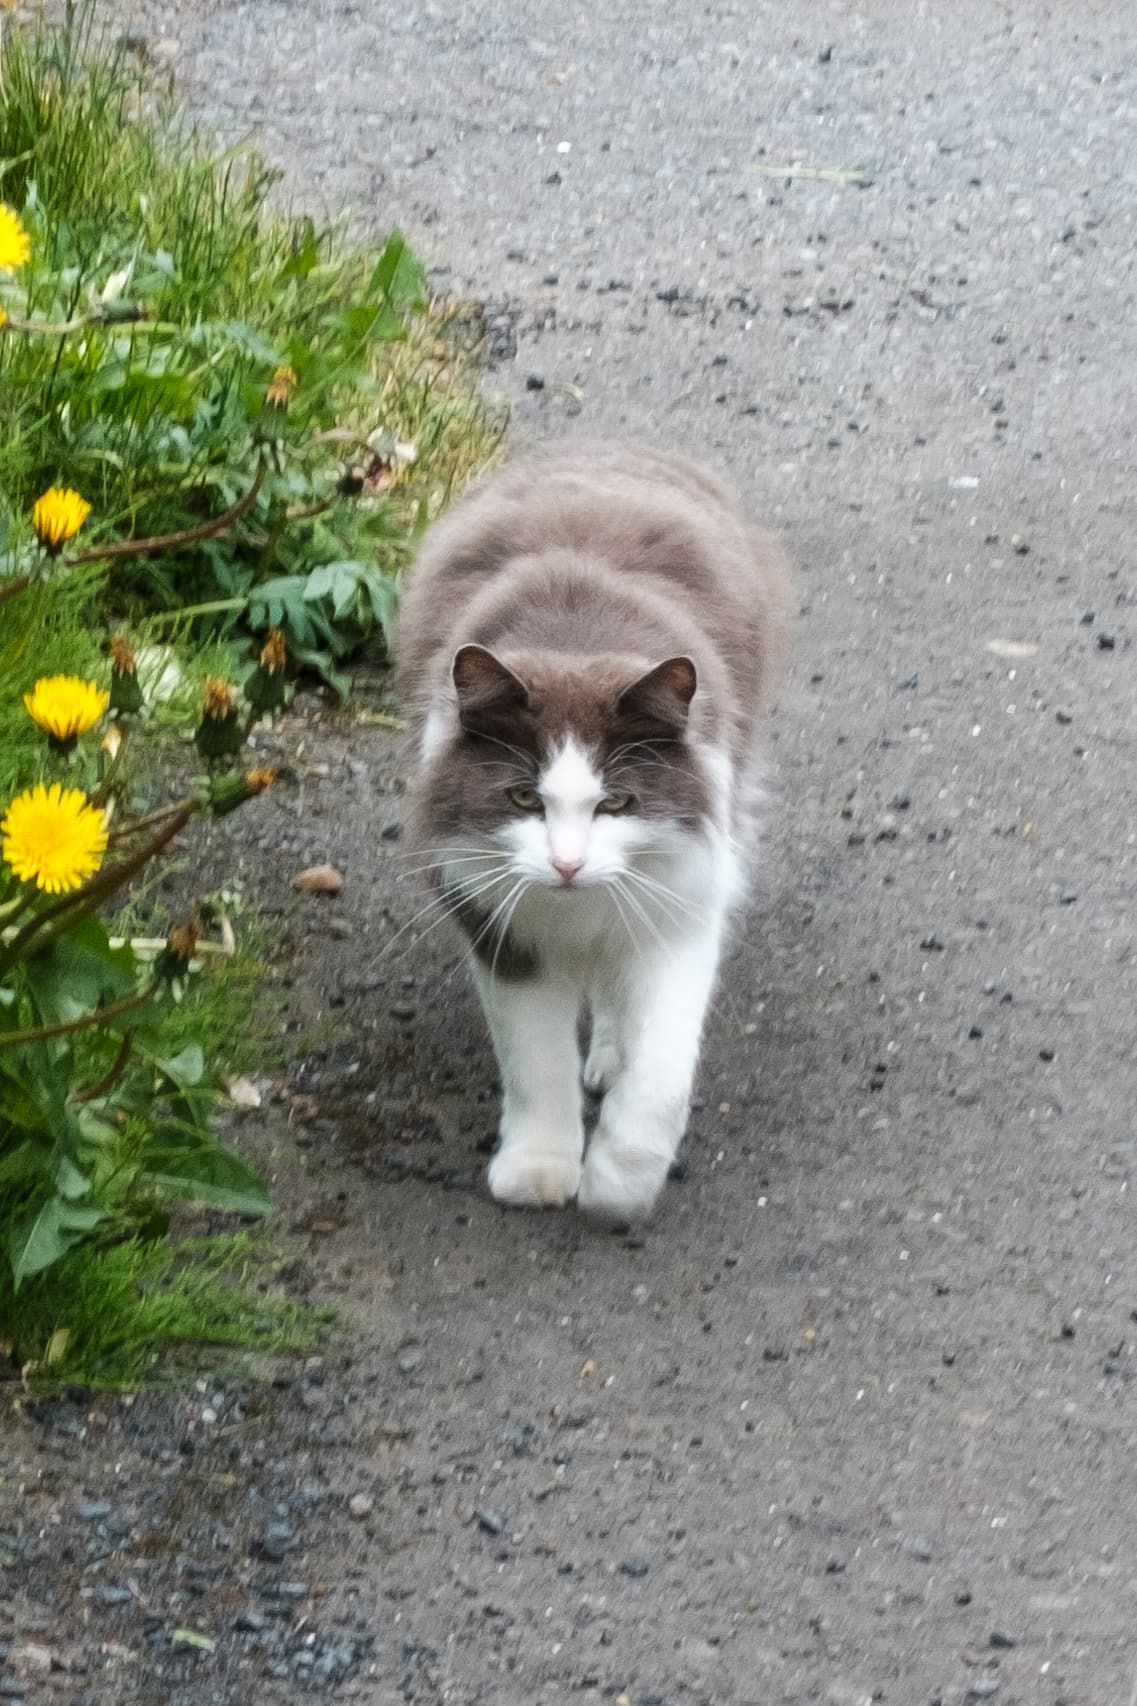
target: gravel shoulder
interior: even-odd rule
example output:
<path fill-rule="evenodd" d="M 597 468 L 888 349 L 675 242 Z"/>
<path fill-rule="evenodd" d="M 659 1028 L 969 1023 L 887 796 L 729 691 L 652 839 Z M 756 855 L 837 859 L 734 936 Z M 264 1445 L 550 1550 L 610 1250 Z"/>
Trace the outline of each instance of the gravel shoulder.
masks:
<path fill-rule="evenodd" d="M 278 920 L 297 1029 L 321 1038 L 244 1129 L 277 1178 L 298 1253 L 293 1283 L 344 1311 L 343 1342 L 275 1383 L 10 1408 L 0 1450 L 0 1697 L 193 1705 L 300 1698 L 543 1706 L 573 1697 L 678 1705 L 1125 1706 L 1135 1698 L 1134 1424 L 1137 1264 L 1132 1211 L 1135 840 L 1130 805 L 1134 712 L 1135 119 L 1131 19 L 1121 2 L 838 6 L 665 9 L 637 0 L 600 18 L 527 0 L 510 8 L 229 0 L 138 10 L 136 26 L 223 135 L 257 134 L 306 205 L 402 226 L 439 265 L 438 282 L 488 301 L 494 354 L 486 385 L 513 399 L 518 440 L 576 432 L 642 435 L 713 461 L 787 542 L 800 604 L 792 668 L 776 714 L 767 840 L 754 906 L 739 928 L 711 1026 L 682 1178 L 642 1236 L 597 1235 L 573 1217 L 503 1214 L 480 1185 L 496 1109 L 492 1062 L 454 941 L 415 935 L 397 831 L 407 754 L 388 732 L 301 709 L 279 734 L 302 785 L 218 832 L 211 859 L 241 872 Z M 291 874 L 326 858 L 346 874 L 338 900 L 294 897 Z"/>

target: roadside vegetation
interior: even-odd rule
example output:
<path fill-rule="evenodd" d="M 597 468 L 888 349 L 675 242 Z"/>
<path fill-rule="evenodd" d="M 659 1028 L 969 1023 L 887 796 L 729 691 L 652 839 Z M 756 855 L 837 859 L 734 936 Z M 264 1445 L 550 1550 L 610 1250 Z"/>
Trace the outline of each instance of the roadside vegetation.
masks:
<path fill-rule="evenodd" d="M 430 300 L 422 267 L 397 232 L 373 247 L 277 210 L 272 173 L 249 151 L 219 155 L 122 49 L 98 42 L 84 17 L 62 27 L 7 28 L 0 42 L 0 1351 L 24 1382 L 120 1384 L 169 1372 L 172 1346 L 308 1347 L 323 1324 L 272 1283 L 279 1256 L 271 1234 L 250 1230 L 273 1206 L 254 1169 L 225 1136 L 230 1089 L 265 1039 L 257 991 L 266 972 L 264 937 L 225 887 L 167 920 L 152 899 L 159 863 L 192 843 L 201 818 L 249 809 L 278 779 L 245 745 L 256 724 L 281 717 L 301 676 L 343 698 L 357 654 L 385 655 L 403 570 L 427 521 L 493 452 L 500 430 L 475 394 L 476 353 L 466 321 Z M 203 1212 L 234 1217 L 234 1229 L 191 1236 Z"/>

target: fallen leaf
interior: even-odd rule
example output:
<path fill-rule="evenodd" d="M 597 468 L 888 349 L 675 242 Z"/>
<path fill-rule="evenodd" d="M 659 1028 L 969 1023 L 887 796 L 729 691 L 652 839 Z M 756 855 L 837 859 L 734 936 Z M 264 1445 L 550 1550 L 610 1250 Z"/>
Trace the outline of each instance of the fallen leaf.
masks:
<path fill-rule="evenodd" d="M 261 1093 L 248 1077 L 232 1076 L 225 1080 L 226 1091 L 230 1100 L 238 1107 L 248 1109 L 258 1109 L 262 1104 Z"/>
<path fill-rule="evenodd" d="M 329 863 L 306 868 L 294 878 L 292 884 L 294 889 L 304 892 L 336 895 L 341 892 L 344 880 L 343 875 Z"/>
<path fill-rule="evenodd" d="M 186 1646 L 210 1653 L 216 1651 L 216 1641 L 212 1638 L 189 1628 L 179 1628 L 172 1631 L 171 1640 L 175 1646 Z"/>

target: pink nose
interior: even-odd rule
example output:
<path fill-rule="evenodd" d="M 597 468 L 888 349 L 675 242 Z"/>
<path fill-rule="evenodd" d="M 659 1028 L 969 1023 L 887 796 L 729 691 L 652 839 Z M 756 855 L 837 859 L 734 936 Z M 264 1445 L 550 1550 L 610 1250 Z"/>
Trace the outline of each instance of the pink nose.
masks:
<path fill-rule="evenodd" d="M 554 857 L 551 861 L 554 868 L 565 884 L 570 884 L 582 868 L 584 861 L 580 859 L 568 860 Z"/>

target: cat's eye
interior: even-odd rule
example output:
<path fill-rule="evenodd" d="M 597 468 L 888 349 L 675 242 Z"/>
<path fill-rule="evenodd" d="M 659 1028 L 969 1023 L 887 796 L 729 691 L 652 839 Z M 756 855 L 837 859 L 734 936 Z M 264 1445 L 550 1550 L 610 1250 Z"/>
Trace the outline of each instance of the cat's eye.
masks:
<path fill-rule="evenodd" d="M 543 810 L 543 803 L 540 795 L 536 789 L 530 786 L 519 786 L 508 789 L 508 795 L 511 801 L 522 810 L 529 812 L 539 812 Z"/>
<path fill-rule="evenodd" d="M 634 797 L 630 792 L 622 791 L 611 791 L 601 799 L 596 808 L 597 812 L 613 815 L 617 815 L 628 811 L 634 802 Z"/>

